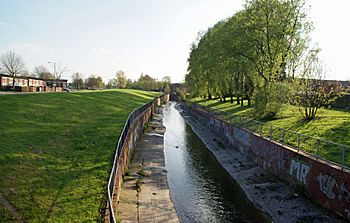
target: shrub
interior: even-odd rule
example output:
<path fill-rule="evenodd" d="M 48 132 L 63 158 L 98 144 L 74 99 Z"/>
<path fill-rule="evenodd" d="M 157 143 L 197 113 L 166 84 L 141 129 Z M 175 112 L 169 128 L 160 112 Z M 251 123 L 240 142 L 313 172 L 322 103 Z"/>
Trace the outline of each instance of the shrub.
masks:
<path fill-rule="evenodd" d="M 276 82 L 268 85 L 268 86 L 257 89 L 254 94 L 253 97 L 255 101 L 254 108 L 256 112 L 260 117 L 265 118 L 273 118 L 276 116 L 280 109 L 282 104 L 287 102 L 288 101 L 291 90 L 290 86 L 286 83 L 282 82 Z"/>

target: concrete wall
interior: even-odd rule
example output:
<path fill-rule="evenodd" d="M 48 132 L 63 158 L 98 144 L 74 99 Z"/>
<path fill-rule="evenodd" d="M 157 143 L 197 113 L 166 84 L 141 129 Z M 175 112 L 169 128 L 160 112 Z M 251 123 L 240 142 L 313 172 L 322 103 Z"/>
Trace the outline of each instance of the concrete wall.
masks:
<path fill-rule="evenodd" d="M 117 165 L 117 170 L 114 184 L 113 203 L 113 208 L 116 212 L 119 200 L 119 196 L 121 191 L 123 176 L 130 162 L 134 152 L 137 141 L 143 132 L 144 125 L 148 122 L 153 114 L 154 114 L 157 107 L 169 101 L 169 95 L 167 94 L 159 98 L 156 98 L 151 105 L 145 108 L 144 110 L 131 124 L 124 143 L 122 147 L 121 153 Z M 109 222 L 108 209 L 108 205 L 105 214 L 105 222 Z"/>
<path fill-rule="evenodd" d="M 302 152 L 276 142 L 240 127 L 229 123 L 217 117 L 212 116 L 202 110 L 195 108 L 189 108 L 184 105 L 185 109 L 195 118 L 219 134 L 224 136 L 225 140 L 238 149 L 256 163 L 296 189 L 300 192 L 304 192 L 310 199 L 350 221 L 350 171 L 341 169 L 340 167 L 308 155 Z"/>

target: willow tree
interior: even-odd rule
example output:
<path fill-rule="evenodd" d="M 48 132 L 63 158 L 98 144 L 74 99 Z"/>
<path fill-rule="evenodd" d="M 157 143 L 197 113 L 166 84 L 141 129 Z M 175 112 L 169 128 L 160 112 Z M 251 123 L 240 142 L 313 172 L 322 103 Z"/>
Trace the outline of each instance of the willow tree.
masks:
<path fill-rule="evenodd" d="M 266 97 L 260 97 L 259 102 L 268 107 L 278 108 L 281 106 L 268 106 L 269 103 L 278 103 L 283 100 L 276 101 L 276 97 L 270 97 L 271 90 L 278 90 L 279 83 L 293 78 L 301 57 L 308 47 L 309 39 L 309 33 L 312 27 L 306 15 L 306 8 L 304 0 L 247 0 L 244 9 L 238 12 L 229 19 L 221 21 L 200 36 L 197 43 L 193 45 L 189 59 L 188 73 L 186 77 L 186 81 L 193 95 L 206 95 L 210 98 L 214 94 L 223 98 L 231 95 L 231 103 L 233 96 L 237 97 L 239 104 L 239 98 L 250 98 L 253 94 L 266 93 Z M 284 95 L 287 91 L 280 92 Z M 270 114 L 276 114 L 275 110 Z"/>
<path fill-rule="evenodd" d="M 245 34 L 243 40 L 244 51 L 240 51 L 240 54 L 251 61 L 257 73 L 263 79 L 263 85 L 267 86 L 270 83 L 283 80 L 287 78 L 287 74 L 286 69 L 294 55 L 294 54 L 307 49 L 307 40 L 312 26 L 308 19 L 306 12 L 306 6 L 304 0 L 250 0 L 246 2 L 245 9 L 241 15 L 241 29 L 245 29 Z"/>

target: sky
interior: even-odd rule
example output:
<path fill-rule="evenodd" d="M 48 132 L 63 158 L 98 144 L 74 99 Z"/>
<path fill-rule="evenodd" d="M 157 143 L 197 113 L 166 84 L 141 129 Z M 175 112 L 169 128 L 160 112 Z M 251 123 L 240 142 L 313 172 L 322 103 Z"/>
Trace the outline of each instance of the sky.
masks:
<path fill-rule="evenodd" d="M 123 70 L 128 78 L 136 79 L 143 73 L 159 79 L 170 75 L 172 82 L 179 82 L 183 80 L 187 70 L 187 64 L 191 43 L 195 41 L 199 32 L 205 30 L 221 20 L 231 16 L 238 10 L 242 9 L 243 0 L 101 0 L 0 0 L 0 55 L 11 50 L 21 55 L 25 61 L 27 69 L 31 72 L 36 65 L 45 65 L 52 73 L 53 67 L 47 61 L 54 61 L 62 67 L 68 67 L 63 77 L 69 79 L 73 72 L 81 72 L 86 78 L 92 74 L 102 76 L 105 81 L 113 78 L 118 70 Z M 333 79 L 346 80 L 350 79 L 350 69 L 346 68 L 349 60 L 350 45 L 346 43 L 350 38 L 350 32 L 347 24 L 350 19 L 350 0 L 308 0 L 311 7 L 309 14 L 315 28 L 313 35 L 314 40 L 322 50 L 321 57 L 326 64 L 329 71 L 326 79 Z"/>

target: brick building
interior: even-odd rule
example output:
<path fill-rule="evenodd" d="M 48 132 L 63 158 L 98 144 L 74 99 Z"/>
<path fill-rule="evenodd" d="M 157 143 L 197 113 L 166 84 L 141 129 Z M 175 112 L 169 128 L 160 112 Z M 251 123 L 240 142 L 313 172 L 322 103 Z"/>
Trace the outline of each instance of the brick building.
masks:
<path fill-rule="evenodd" d="M 15 91 L 26 92 L 32 92 L 53 91 L 61 91 L 65 88 L 67 87 L 67 80 L 44 80 L 39 78 L 29 77 L 18 76 L 14 78 L 15 82 L 14 84 L 15 88 Z M 13 77 L 9 75 L 1 74 L 0 75 L 0 90 L 9 91 L 13 90 Z"/>

